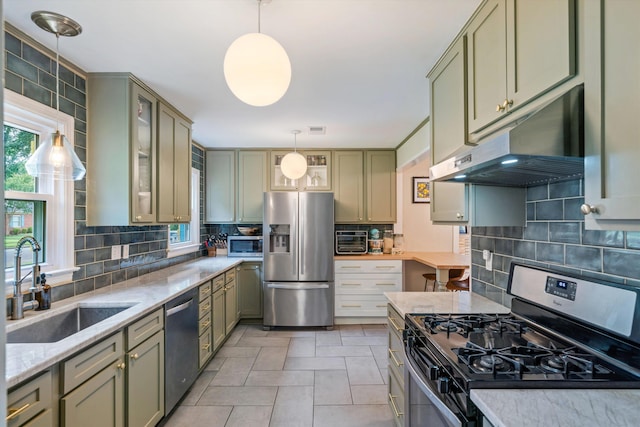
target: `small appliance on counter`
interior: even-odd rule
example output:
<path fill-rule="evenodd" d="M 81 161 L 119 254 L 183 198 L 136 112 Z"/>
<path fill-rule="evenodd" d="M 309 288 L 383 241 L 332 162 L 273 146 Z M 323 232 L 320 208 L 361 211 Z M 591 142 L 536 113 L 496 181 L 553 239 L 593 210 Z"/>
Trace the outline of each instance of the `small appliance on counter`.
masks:
<path fill-rule="evenodd" d="M 368 251 L 368 232 L 359 230 L 337 230 L 335 240 L 335 252 L 339 255 L 351 255 L 366 254 Z"/>

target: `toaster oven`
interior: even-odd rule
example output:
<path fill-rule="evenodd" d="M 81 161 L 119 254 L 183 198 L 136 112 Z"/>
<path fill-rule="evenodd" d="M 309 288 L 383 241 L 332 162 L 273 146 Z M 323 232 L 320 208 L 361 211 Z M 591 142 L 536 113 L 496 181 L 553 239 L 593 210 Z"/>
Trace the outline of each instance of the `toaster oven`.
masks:
<path fill-rule="evenodd" d="M 335 249 L 336 254 L 350 255 L 357 254 L 366 254 L 368 250 L 368 231 L 352 230 L 336 230 Z"/>

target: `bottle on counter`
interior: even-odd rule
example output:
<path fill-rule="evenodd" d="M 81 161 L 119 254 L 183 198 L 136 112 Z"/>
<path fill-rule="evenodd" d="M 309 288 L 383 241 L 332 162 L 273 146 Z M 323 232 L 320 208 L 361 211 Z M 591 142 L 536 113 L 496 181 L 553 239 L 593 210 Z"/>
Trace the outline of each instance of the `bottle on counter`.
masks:
<path fill-rule="evenodd" d="M 404 251 L 404 239 L 403 234 L 395 234 L 394 237 L 394 248 L 391 253 L 402 254 Z"/>

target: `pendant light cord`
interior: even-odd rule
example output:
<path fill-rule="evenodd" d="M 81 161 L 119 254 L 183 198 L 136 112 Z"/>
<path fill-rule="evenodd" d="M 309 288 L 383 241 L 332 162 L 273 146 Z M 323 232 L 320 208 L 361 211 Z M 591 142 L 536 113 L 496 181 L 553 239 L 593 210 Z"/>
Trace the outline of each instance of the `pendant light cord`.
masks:
<path fill-rule="evenodd" d="M 258 0 L 258 33 L 261 33 L 261 0 Z"/>
<path fill-rule="evenodd" d="M 59 130 L 59 95 L 60 91 L 59 64 L 59 35 L 60 34 L 56 33 L 56 129 L 55 129 L 57 133 Z"/>

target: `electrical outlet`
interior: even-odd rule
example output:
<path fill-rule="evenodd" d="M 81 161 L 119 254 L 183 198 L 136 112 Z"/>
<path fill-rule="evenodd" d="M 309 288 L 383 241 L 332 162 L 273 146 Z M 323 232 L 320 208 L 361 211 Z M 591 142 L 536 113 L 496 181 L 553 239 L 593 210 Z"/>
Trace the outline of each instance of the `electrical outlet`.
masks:
<path fill-rule="evenodd" d="M 129 245 L 127 244 L 123 245 L 122 246 L 122 258 L 124 259 L 128 259 L 129 257 Z"/>
<path fill-rule="evenodd" d="M 113 260 L 117 260 L 121 258 L 121 246 L 119 245 L 113 245 L 111 248 L 111 259 Z"/>
<path fill-rule="evenodd" d="M 487 250 L 483 250 L 483 258 L 485 261 L 485 269 L 488 271 L 492 271 L 492 266 L 493 254 L 491 251 Z"/>

